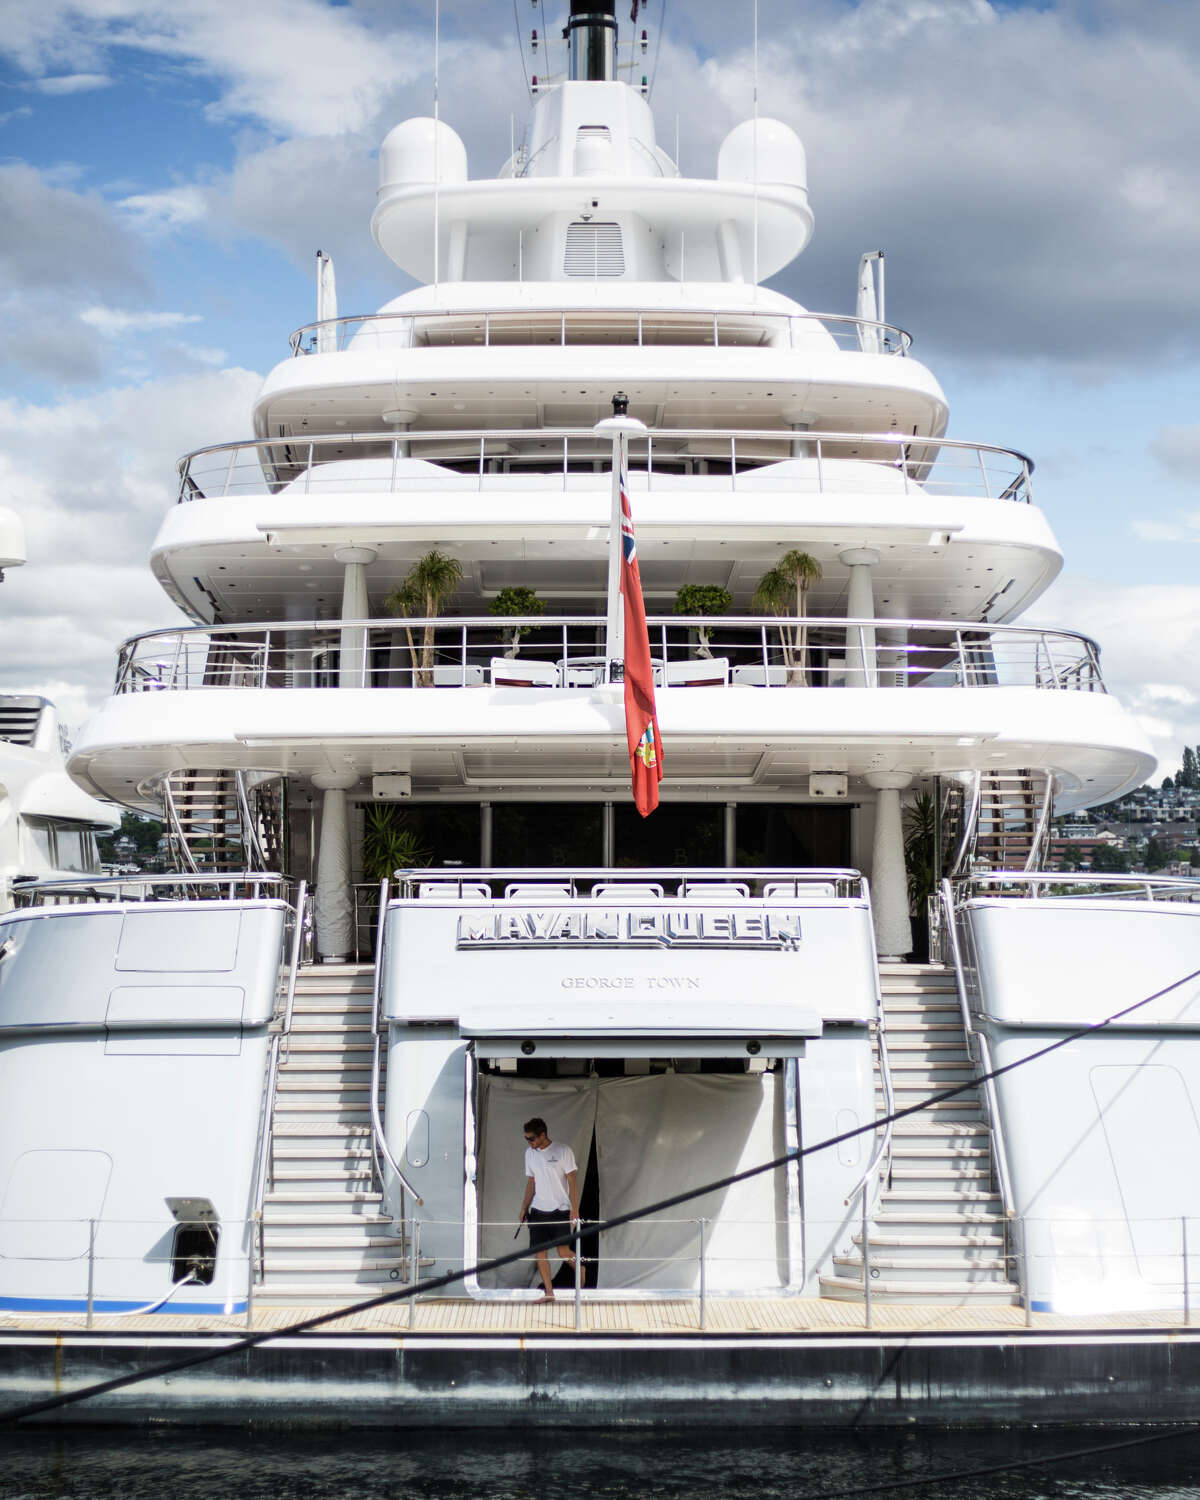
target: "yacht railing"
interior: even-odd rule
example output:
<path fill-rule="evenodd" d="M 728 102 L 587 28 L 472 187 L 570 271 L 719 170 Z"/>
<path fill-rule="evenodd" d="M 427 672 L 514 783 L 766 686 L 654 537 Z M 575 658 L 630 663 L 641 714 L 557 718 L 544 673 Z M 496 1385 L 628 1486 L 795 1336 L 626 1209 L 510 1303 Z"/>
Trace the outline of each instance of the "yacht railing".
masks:
<path fill-rule="evenodd" d="M 421 886 L 436 885 L 445 898 L 470 901 L 484 888 L 494 897 L 503 897 L 510 887 L 518 888 L 507 899 L 541 901 L 547 898 L 536 890 L 540 886 L 552 886 L 560 900 L 590 899 L 596 885 L 611 886 L 613 903 L 645 904 L 647 898 L 639 894 L 621 895 L 622 886 L 644 891 L 647 884 L 660 885 L 665 899 L 726 901 L 733 886 L 753 898 L 765 897 L 769 886 L 784 887 L 781 901 L 822 895 L 821 886 L 838 899 L 863 899 L 867 894 L 867 882 L 859 871 L 842 867 L 689 867 L 684 873 L 677 866 L 599 867 L 523 866 L 466 868 L 455 866 L 396 870 L 392 900 L 418 900 Z M 523 897 L 522 886 L 530 893 Z"/>
<path fill-rule="evenodd" d="M 600 687 L 605 681 L 604 620 L 593 616 L 470 617 L 268 623 L 161 630 L 133 637 L 119 651 L 115 690 L 118 694 L 221 688 L 265 689 L 511 687 L 572 690 Z M 1018 626 L 896 618 L 671 616 L 648 618 L 651 657 L 659 687 L 780 687 L 925 689 L 1018 687 L 1104 693 L 1097 645 L 1085 635 Z"/>
<path fill-rule="evenodd" d="M 992 896 L 1033 899 L 1114 899 L 1177 902 L 1200 902 L 1200 879 L 1133 873 L 1082 873 L 1045 870 L 1026 872 L 996 870 L 975 872 L 953 883 L 953 895 L 956 911 L 973 898 Z"/>
<path fill-rule="evenodd" d="M 220 900 L 290 900 L 294 883 L 289 877 L 267 872 L 246 872 L 202 874 L 169 872 L 160 874 L 61 877 L 25 880 L 19 878 L 11 884 L 14 903 L 18 908 L 122 902 Z"/>
<path fill-rule="evenodd" d="M 383 1036 L 381 1029 L 382 980 L 386 930 L 384 915 L 387 911 L 389 883 L 385 878 L 379 885 L 379 920 L 376 938 L 372 1001 L 372 1032 L 373 1054 L 370 1102 L 373 1146 L 373 1164 L 382 1195 L 385 1209 L 394 1222 L 398 1219 L 409 1236 L 414 1232 L 407 1212 L 406 1195 L 415 1207 L 423 1205 L 423 1200 L 404 1175 L 389 1146 L 382 1118 L 380 1096 Z"/>
<path fill-rule="evenodd" d="M 431 347 L 554 346 L 767 347 L 777 349 L 818 349 L 830 339 L 838 348 L 903 357 L 911 350 L 912 336 L 899 326 L 844 315 L 755 312 L 744 308 L 688 309 L 676 310 L 593 306 L 579 309 L 494 309 L 472 308 L 367 314 L 324 320 L 302 326 L 289 336 L 293 356 L 346 351 L 364 352 Z"/>
<path fill-rule="evenodd" d="M 179 459 L 179 502 L 244 495 L 405 494 L 499 490 L 508 495 L 516 484 L 531 489 L 601 491 L 610 483 L 611 445 L 588 428 L 549 427 L 316 434 L 224 443 L 195 450 Z M 799 432 L 777 427 L 757 429 L 701 428 L 655 430 L 629 441 L 629 464 L 634 489 L 676 490 L 685 479 L 690 492 L 741 490 L 792 495 L 946 496 L 1031 502 L 1032 459 L 1018 451 L 958 440 L 887 433 Z"/>
<path fill-rule="evenodd" d="M 877 963 L 875 969 L 875 995 L 877 1014 L 874 1031 L 878 1060 L 878 1069 L 882 1086 L 884 1123 L 864 1172 L 844 1201 L 849 1208 L 857 1202 L 864 1257 L 868 1254 L 868 1220 L 878 1205 L 885 1178 L 890 1184 L 893 1141 L 893 1116 L 896 1106 L 890 1059 L 887 1044 L 886 1017 L 882 999 Z M 869 1304 L 870 1291 L 868 1281 L 864 1277 L 864 1295 Z M 864 878 L 863 891 L 870 906 L 869 886 Z"/>
<path fill-rule="evenodd" d="M 1000 1126 L 1000 1116 L 995 1080 L 990 1077 L 993 1067 L 987 1036 L 973 1026 L 969 996 L 970 979 L 963 955 L 956 909 L 956 883 L 944 878 L 940 889 L 945 934 L 950 952 L 968 1054 L 985 1080 L 982 1091 L 985 1120 L 988 1128 L 992 1162 L 998 1192 L 1006 1221 L 1015 1215 L 1016 1207 L 1005 1143 Z"/>

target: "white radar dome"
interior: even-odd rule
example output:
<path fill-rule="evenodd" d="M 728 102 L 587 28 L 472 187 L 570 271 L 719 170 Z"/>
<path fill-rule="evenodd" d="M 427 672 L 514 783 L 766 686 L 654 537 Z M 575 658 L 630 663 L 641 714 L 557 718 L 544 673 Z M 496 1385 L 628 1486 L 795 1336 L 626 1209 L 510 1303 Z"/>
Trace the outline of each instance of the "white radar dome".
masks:
<path fill-rule="evenodd" d="M 801 140 L 792 128 L 781 121 L 764 117 L 757 120 L 757 163 L 755 149 L 755 120 L 746 120 L 729 132 L 719 149 L 717 175 L 718 180 L 748 182 L 778 183 L 806 187 L 806 154 Z"/>
<path fill-rule="evenodd" d="M 16 512 L 0 506 L 0 577 L 5 568 L 19 566 L 26 561 L 26 545 L 24 527 Z"/>
<path fill-rule="evenodd" d="M 380 188 L 431 183 L 461 183 L 467 181 L 468 171 L 466 148 L 460 136 L 448 125 L 428 117 L 416 117 L 400 123 L 389 132 L 380 149 Z"/>

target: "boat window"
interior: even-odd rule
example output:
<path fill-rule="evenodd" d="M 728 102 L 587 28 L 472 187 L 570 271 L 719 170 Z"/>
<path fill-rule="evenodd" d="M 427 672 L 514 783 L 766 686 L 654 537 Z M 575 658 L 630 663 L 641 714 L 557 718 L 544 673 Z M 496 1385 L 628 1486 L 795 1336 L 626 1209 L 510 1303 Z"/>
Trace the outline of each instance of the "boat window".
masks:
<path fill-rule="evenodd" d="M 54 861 L 50 823 L 44 819 L 30 817 L 24 820 L 28 843 L 31 847 L 31 857 L 45 863 L 46 866 L 54 868 Z"/>
<path fill-rule="evenodd" d="M 579 222 L 568 225 L 564 269 L 565 275 L 575 277 L 619 277 L 625 273 L 625 262 L 620 224 L 602 223 L 592 224 Z"/>

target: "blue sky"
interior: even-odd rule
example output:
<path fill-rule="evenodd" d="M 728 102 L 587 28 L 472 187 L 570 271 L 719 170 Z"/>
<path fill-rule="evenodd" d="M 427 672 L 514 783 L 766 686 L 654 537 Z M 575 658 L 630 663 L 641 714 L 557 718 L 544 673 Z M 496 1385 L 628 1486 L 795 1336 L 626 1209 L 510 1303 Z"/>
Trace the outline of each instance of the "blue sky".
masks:
<path fill-rule="evenodd" d="M 1025 5 L 972 0 L 760 0 L 761 109 L 789 121 L 805 139 L 817 229 L 812 248 L 774 283 L 817 311 L 851 312 L 858 252 L 881 245 L 888 253 L 888 315 L 908 328 L 951 399 L 953 435 L 1025 449 L 1038 462 L 1038 496 L 1067 552 L 1067 573 L 1031 617 L 1098 635 L 1109 680 L 1142 718 L 1169 770 L 1184 744 L 1200 742 L 1200 413 L 1199 409 L 1200 121 L 1200 9 L 1166 0 L 1071 0 Z M 105 694 L 118 639 L 174 619 L 144 566 L 181 451 L 247 433 L 246 406 L 260 376 L 286 353 L 286 334 L 314 315 L 312 260 L 318 246 L 334 254 L 343 312 L 369 311 L 405 287 L 368 238 L 377 145 L 394 122 L 431 109 L 432 5 L 380 0 L 0 0 L 0 264 L 6 335 L 0 390 L 0 487 L 28 524 L 31 559 L 0 588 L 0 684 L 50 692 L 76 722 Z M 652 101 L 666 145 L 680 116 L 685 171 L 709 174 L 720 137 L 751 110 L 749 4 L 670 0 Z M 507 153 L 509 116 L 527 109 L 512 9 L 501 0 L 447 0 L 442 15 L 442 112 L 466 140 L 473 174 L 491 175 Z M 555 37 L 564 7 L 516 1 L 521 29 Z M 650 0 L 643 13 L 654 53 L 664 0 Z"/>

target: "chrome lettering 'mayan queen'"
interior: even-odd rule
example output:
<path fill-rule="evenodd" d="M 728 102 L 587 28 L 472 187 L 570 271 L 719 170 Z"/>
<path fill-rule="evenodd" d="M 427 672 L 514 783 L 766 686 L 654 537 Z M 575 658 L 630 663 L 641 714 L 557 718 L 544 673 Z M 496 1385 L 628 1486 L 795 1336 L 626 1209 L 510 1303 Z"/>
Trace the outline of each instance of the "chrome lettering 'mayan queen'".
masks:
<path fill-rule="evenodd" d="M 567 909 L 533 909 L 462 914 L 458 919 L 457 948 L 477 948 L 522 946 L 607 947 L 765 947 L 781 949 L 796 948 L 802 936 L 799 911 L 705 909 L 659 911 Z"/>

